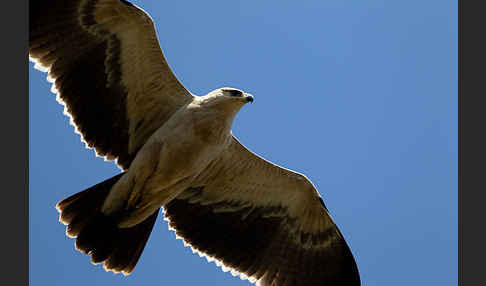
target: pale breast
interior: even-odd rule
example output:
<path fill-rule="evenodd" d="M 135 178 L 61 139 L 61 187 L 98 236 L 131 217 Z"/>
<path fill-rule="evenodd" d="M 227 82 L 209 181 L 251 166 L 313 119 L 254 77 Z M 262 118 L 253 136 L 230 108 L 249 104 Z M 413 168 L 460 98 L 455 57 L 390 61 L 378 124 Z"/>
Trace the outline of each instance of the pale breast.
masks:
<path fill-rule="evenodd" d="M 164 182 L 163 185 L 175 183 L 181 179 L 197 175 L 229 145 L 231 141 L 231 125 L 222 120 L 209 111 L 196 107 L 187 108 L 178 112 L 163 126 L 157 131 L 147 144 L 155 144 L 162 146 L 158 155 L 159 162 L 158 162 L 155 176 Z"/>

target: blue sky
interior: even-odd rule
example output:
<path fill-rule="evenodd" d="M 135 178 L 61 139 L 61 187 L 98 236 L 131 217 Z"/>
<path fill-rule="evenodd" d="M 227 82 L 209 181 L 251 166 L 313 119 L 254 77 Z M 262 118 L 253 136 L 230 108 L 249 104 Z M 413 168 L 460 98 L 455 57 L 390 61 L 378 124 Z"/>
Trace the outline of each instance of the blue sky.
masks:
<path fill-rule="evenodd" d="M 371 0 L 367 1 L 165 1 L 133 1 L 147 11 L 154 20 L 161 45 L 171 66 L 184 85 L 195 94 L 202 95 L 218 87 L 229 86 L 243 89 L 255 95 L 255 102 L 243 108 L 236 119 L 232 132 L 248 147 L 269 160 L 307 175 L 316 186 L 355 256 L 361 275 L 362 285 L 457 285 L 457 9 L 457 2 L 448 0 L 412 1 Z M 177 239 L 160 215 L 143 254 L 133 274 L 127 277 L 105 272 L 102 267 L 90 265 L 89 258 L 74 250 L 74 240 L 66 237 L 55 207 L 56 202 L 120 172 L 114 164 L 95 157 L 94 152 L 85 148 L 56 101 L 44 74 L 34 69 L 31 62 L 29 71 L 30 105 L 30 200 L 30 285 L 250 285 L 194 254 Z"/>

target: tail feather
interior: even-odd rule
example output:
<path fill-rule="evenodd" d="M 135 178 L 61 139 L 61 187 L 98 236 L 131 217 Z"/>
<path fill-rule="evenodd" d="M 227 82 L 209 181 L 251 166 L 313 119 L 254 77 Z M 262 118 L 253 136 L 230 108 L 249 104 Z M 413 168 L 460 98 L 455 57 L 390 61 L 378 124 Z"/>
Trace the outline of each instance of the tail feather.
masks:
<path fill-rule="evenodd" d="M 121 272 L 126 275 L 132 272 L 136 265 L 143 251 L 145 244 L 149 237 L 152 229 L 157 217 L 159 210 L 157 210 L 145 220 L 139 224 L 131 228 L 120 228 L 120 234 L 118 243 L 116 248 L 105 262 L 104 268 L 108 271 L 111 270 L 115 272 Z M 134 246 L 134 241 L 144 241 L 144 242 Z"/>
<path fill-rule="evenodd" d="M 85 254 L 90 254 L 92 263 L 97 264 L 104 262 L 104 266 L 105 270 L 112 271 L 116 273 L 121 272 L 126 275 L 130 274 L 135 267 L 142 253 L 156 220 L 159 210 L 155 211 L 154 213 L 141 223 L 130 228 L 119 228 L 117 218 L 104 215 L 101 211 L 102 206 L 112 187 L 120 178 L 124 174 L 122 173 L 83 191 L 69 197 L 59 202 L 56 207 L 60 213 L 59 220 L 67 226 L 66 233 L 69 237 L 77 238 L 75 244 L 76 249 Z"/>

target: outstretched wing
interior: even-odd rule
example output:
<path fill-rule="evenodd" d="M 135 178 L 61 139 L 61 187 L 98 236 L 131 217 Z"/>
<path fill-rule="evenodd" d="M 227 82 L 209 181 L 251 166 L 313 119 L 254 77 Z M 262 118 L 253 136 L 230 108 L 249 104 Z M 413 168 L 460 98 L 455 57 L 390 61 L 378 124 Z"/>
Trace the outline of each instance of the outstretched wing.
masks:
<path fill-rule="evenodd" d="M 224 154 L 212 163 L 197 179 L 197 183 L 164 207 L 169 226 L 195 251 L 213 260 L 225 270 L 230 270 L 261 285 L 276 286 L 287 285 L 310 286 L 318 285 L 337 286 L 353 286 L 360 285 L 359 273 L 354 259 L 342 235 L 332 220 L 321 198 L 312 184 L 305 176 L 280 167 L 265 160 L 249 151 L 234 138 L 232 144 Z"/>
<path fill-rule="evenodd" d="M 39 70 L 48 71 L 48 80 L 53 82 L 53 91 L 57 93 L 58 101 L 65 105 L 65 110 L 88 147 L 94 148 L 98 156 L 105 156 L 107 160 L 117 159 L 118 165 L 123 169 L 128 168 L 136 153 L 154 131 L 158 128 L 180 107 L 192 100 L 192 96 L 177 79 L 170 69 L 159 46 L 152 19 L 144 11 L 123 0 L 45 0 L 30 2 L 30 29 L 29 56 Z"/>

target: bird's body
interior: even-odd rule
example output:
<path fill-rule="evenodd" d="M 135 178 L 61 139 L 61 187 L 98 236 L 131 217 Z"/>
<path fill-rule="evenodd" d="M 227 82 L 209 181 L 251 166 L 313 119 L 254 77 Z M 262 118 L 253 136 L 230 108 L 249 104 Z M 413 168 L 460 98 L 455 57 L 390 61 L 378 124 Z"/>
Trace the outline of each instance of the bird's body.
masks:
<path fill-rule="evenodd" d="M 119 223 L 123 227 L 130 227 L 138 224 L 159 208 L 164 205 L 183 191 L 191 186 L 200 173 L 231 144 L 232 138 L 231 129 L 235 115 L 251 95 L 235 98 L 224 96 L 220 88 L 203 97 L 194 97 L 193 101 L 182 107 L 150 137 L 137 154 L 126 173 L 113 187 L 103 206 L 102 211 L 106 214 L 124 214 Z"/>
<path fill-rule="evenodd" d="M 46 71 L 60 102 L 87 146 L 107 160 L 115 160 L 123 172 L 83 191 L 70 196 L 57 204 L 61 222 L 67 225 L 66 234 L 76 239 L 76 248 L 89 256 L 94 264 L 103 263 L 106 270 L 127 275 L 133 271 L 141 255 L 161 208 L 170 226 L 192 249 L 245 278 L 264 286 L 294 285 L 299 286 L 356 286 L 360 284 L 359 272 L 352 254 L 314 185 L 303 175 L 268 162 L 243 146 L 231 133 L 234 118 L 244 104 L 253 100 L 252 96 L 238 89 L 228 88 L 217 89 L 204 96 L 192 95 L 178 80 L 169 67 L 159 46 L 152 19 L 144 11 L 124 0 L 47 0 L 30 2 L 29 56 L 41 70 Z"/>

